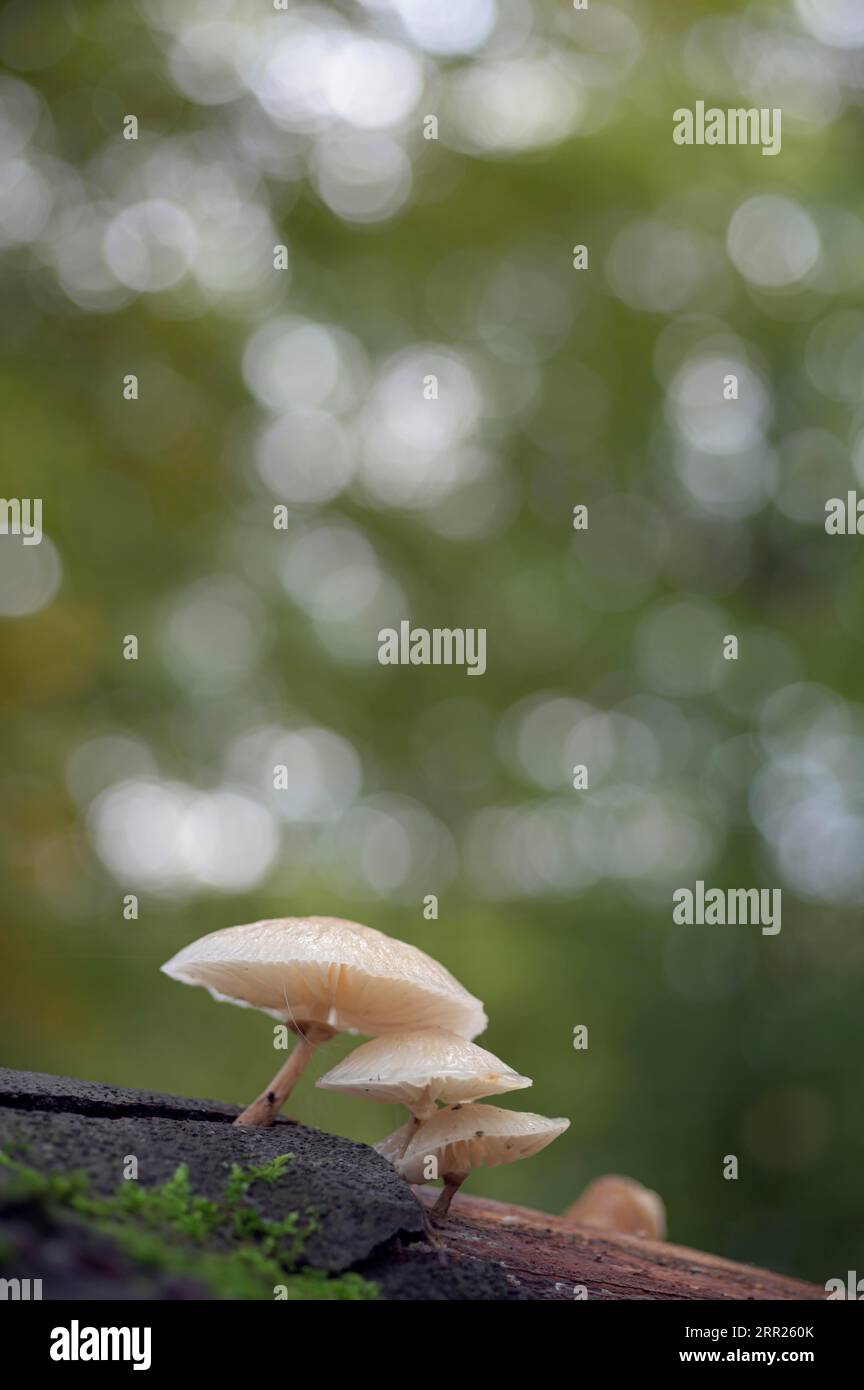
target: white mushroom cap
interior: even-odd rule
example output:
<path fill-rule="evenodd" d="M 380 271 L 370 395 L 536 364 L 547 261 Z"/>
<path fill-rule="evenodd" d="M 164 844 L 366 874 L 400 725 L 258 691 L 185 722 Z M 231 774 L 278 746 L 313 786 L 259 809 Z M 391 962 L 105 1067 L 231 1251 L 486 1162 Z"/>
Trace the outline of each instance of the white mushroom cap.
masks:
<path fill-rule="evenodd" d="M 445 1177 L 449 1174 L 464 1174 L 483 1166 L 496 1166 L 533 1156 L 569 1128 L 570 1122 L 567 1118 L 549 1119 L 539 1115 L 482 1104 L 471 1104 L 442 1110 L 418 1126 L 402 1158 L 395 1161 L 396 1170 L 410 1183 L 428 1182 L 424 1170 L 429 1156 L 436 1157 L 440 1176 Z"/>
<path fill-rule="evenodd" d="M 481 1001 L 469 994 L 443 966 L 418 949 L 364 925 L 333 917 L 271 919 L 215 931 L 188 945 L 160 968 L 169 976 L 185 983 L 205 986 L 216 999 L 259 1009 L 279 1019 L 325 1022 L 337 1030 L 372 1034 L 419 1025 L 439 1025 L 469 1039 L 482 1032 L 488 1022 Z"/>
<path fill-rule="evenodd" d="M 437 1100 L 449 1104 L 465 1102 L 530 1086 L 531 1080 L 515 1072 L 492 1053 L 443 1028 L 422 1028 L 389 1033 L 359 1046 L 316 1083 L 319 1088 L 339 1091 L 386 1103 L 400 1103 L 419 1114 L 432 1114 Z"/>

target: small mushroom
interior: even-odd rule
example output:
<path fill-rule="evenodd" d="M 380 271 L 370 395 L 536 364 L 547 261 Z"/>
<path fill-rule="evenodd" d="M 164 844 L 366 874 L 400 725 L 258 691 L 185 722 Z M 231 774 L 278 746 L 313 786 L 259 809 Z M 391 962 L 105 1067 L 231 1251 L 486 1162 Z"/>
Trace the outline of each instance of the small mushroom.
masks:
<path fill-rule="evenodd" d="M 404 1153 L 393 1165 L 409 1183 L 423 1183 L 433 1180 L 427 1174 L 429 1159 L 435 1159 L 437 1172 L 444 1182 L 442 1193 L 432 1210 L 434 1216 L 445 1217 L 456 1192 L 472 1171 L 483 1166 L 496 1166 L 532 1156 L 544 1148 L 569 1128 L 570 1122 L 567 1118 L 549 1119 L 539 1115 L 482 1104 L 469 1104 L 440 1110 L 417 1128 Z"/>
<path fill-rule="evenodd" d="M 445 1027 L 466 1038 L 476 1037 L 488 1023 L 481 1001 L 469 994 L 446 969 L 419 949 L 362 924 L 328 917 L 270 919 L 220 930 L 193 941 L 160 968 L 173 979 L 207 988 L 215 999 L 261 1010 L 287 1024 L 299 1040 L 287 1061 L 259 1097 L 234 1122 L 243 1125 L 271 1125 L 318 1045 L 340 1031 L 374 1034 L 420 1025 Z"/>
<path fill-rule="evenodd" d="M 384 1103 L 402 1103 L 409 1111 L 413 1120 L 375 1147 L 391 1160 L 406 1147 L 417 1125 L 434 1114 L 438 1101 L 446 1104 L 463 1103 L 531 1086 L 531 1080 L 515 1072 L 492 1053 L 443 1028 L 424 1028 L 389 1033 L 362 1044 L 316 1082 L 317 1087 L 359 1096 Z"/>
<path fill-rule="evenodd" d="M 666 1217 L 664 1203 L 658 1194 L 632 1179 L 617 1175 L 606 1175 L 593 1181 L 575 1202 L 564 1211 L 564 1219 L 572 1223 L 657 1240 L 666 1239 Z"/>

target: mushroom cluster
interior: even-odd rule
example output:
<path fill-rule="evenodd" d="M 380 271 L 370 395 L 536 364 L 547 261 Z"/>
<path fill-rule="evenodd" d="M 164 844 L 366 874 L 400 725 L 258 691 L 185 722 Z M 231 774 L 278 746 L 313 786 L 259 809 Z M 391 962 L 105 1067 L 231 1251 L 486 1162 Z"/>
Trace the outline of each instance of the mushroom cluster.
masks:
<path fill-rule="evenodd" d="M 455 1193 L 474 1168 L 504 1164 L 535 1154 L 568 1128 L 569 1121 L 473 1103 L 483 1098 L 527 1087 L 533 1082 L 514 1071 L 493 1054 L 440 1027 L 392 1033 L 360 1046 L 316 1083 L 319 1087 L 384 1102 L 399 1102 L 410 1111 L 407 1123 L 376 1146 L 408 1182 L 419 1184 L 443 1178 L 443 1191 L 432 1212 L 445 1216 Z"/>
<path fill-rule="evenodd" d="M 242 1113 L 235 1123 L 243 1125 L 271 1125 L 319 1044 L 344 1031 L 372 1035 L 403 1029 L 410 1024 L 439 1024 L 470 1040 L 485 1028 L 488 1021 L 480 1001 L 468 993 L 440 964 L 418 949 L 361 924 L 330 917 L 270 919 L 219 930 L 191 943 L 160 968 L 173 979 L 207 988 L 213 998 L 260 1010 L 282 1021 L 299 1039 L 290 1057 L 262 1093 Z"/>
<path fill-rule="evenodd" d="M 318 1046 L 341 1031 L 372 1036 L 317 1082 L 320 1087 L 407 1107 L 408 1123 L 377 1146 L 409 1183 L 443 1180 L 445 1187 L 434 1211 L 445 1214 L 455 1192 L 473 1168 L 502 1164 L 533 1155 L 568 1128 L 570 1122 L 474 1103 L 480 1099 L 529 1086 L 533 1083 L 472 1041 L 489 1023 L 481 1001 L 467 992 L 444 967 L 417 948 L 361 924 L 328 917 L 270 919 L 213 932 L 188 945 L 160 968 L 174 980 L 205 987 L 215 999 L 261 1010 L 283 1022 L 297 1037 L 296 1047 L 269 1084 L 234 1122 L 240 1125 L 271 1125 Z"/>

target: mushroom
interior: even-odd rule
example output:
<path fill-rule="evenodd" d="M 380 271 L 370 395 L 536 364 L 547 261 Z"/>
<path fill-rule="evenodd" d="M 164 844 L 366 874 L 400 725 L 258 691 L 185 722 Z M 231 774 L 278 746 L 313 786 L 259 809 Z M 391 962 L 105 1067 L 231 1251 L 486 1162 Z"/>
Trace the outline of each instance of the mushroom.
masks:
<path fill-rule="evenodd" d="M 398 1166 L 398 1160 L 402 1158 L 420 1122 L 412 1117 L 399 1128 L 375 1145 L 375 1150 L 385 1158 L 394 1166 Z"/>
<path fill-rule="evenodd" d="M 258 1009 L 286 1023 L 299 1039 L 290 1057 L 258 1098 L 234 1122 L 243 1125 L 271 1125 L 318 1045 L 340 1031 L 376 1034 L 421 1025 L 438 1025 L 471 1039 L 484 1030 L 488 1021 L 481 1002 L 466 991 L 443 966 L 418 949 L 364 925 L 331 917 L 269 919 L 215 931 L 188 945 L 160 968 L 173 979 L 207 988 L 215 999 Z"/>
<path fill-rule="evenodd" d="M 563 1216 L 568 1222 L 662 1241 L 666 1234 L 666 1219 L 664 1203 L 658 1194 L 632 1179 L 617 1175 L 606 1175 L 593 1181 L 575 1202 L 566 1209 Z"/>
<path fill-rule="evenodd" d="M 541 1150 L 569 1128 L 570 1121 L 565 1118 L 549 1119 L 539 1115 L 482 1104 L 468 1104 L 445 1108 L 420 1124 L 402 1155 L 393 1165 L 409 1183 L 423 1183 L 435 1180 L 426 1172 L 429 1161 L 435 1159 L 436 1176 L 443 1178 L 444 1188 L 432 1211 L 434 1216 L 446 1216 L 455 1194 L 472 1170 L 482 1166 L 496 1166 L 532 1156 Z"/>
<path fill-rule="evenodd" d="M 437 1102 L 448 1104 L 470 1102 L 485 1097 L 531 1086 L 533 1081 L 512 1070 L 494 1054 L 446 1029 L 435 1027 L 392 1032 L 361 1045 L 316 1082 L 316 1086 L 385 1103 L 402 1103 L 409 1111 L 413 1119 L 375 1147 L 391 1160 L 403 1152 L 419 1123 L 435 1114 Z"/>

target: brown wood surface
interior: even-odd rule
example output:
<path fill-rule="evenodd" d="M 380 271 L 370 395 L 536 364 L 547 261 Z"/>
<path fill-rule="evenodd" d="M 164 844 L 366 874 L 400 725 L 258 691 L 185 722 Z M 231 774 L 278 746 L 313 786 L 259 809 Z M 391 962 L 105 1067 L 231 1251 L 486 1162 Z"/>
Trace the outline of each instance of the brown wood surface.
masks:
<path fill-rule="evenodd" d="M 826 1299 L 825 1288 L 681 1246 L 574 1226 L 559 1216 L 501 1202 L 459 1194 L 453 1200 L 449 1220 L 434 1226 L 443 1249 L 500 1262 L 506 1272 L 532 1298 L 571 1300 L 581 1296 L 582 1286 L 591 1300 L 768 1300 L 809 1301 Z M 436 1189 L 414 1188 L 423 1204 L 431 1206 L 438 1194 Z"/>

